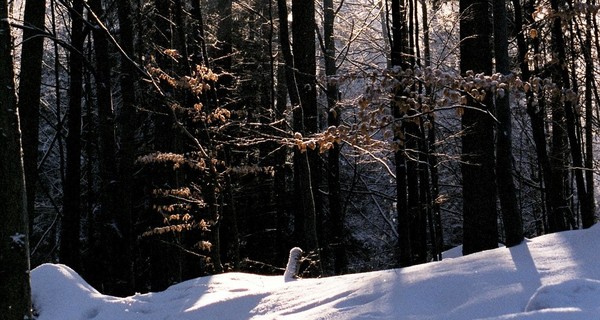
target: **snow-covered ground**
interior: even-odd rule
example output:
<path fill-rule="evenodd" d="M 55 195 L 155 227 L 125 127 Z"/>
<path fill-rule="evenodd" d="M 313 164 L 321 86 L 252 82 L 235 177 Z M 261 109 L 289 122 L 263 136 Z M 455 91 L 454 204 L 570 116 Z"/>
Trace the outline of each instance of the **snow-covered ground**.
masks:
<path fill-rule="evenodd" d="M 406 268 L 317 279 L 303 279 L 285 282 L 283 277 L 233 273 L 194 279 L 173 286 L 162 292 L 139 294 L 125 298 L 118 298 L 101 294 L 85 282 L 80 276 L 64 265 L 46 264 L 32 270 L 32 290 L 35 307 L 39 315 L 38 320 L 93 320 L 216 319 L 481 319 L 600 319 L 600 225 L 587 230 L 566 232 L 539 237 L 512 248 L 501 248 L 467 256 Z"/>

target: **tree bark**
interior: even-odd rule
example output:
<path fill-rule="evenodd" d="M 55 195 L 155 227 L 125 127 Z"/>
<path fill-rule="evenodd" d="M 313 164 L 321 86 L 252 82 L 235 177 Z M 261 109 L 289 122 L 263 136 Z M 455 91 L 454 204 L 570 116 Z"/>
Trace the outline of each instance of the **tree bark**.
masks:
<path fill-rule="evenodd" d="M 462 125 L 464 132 L 462 138 L 462 163 L 461 168 L 463 179 L 463 255 L 497 247 L 498 239 L 497 233 L 496 188 L 494 138 L 494 123 L 492 119 L 486 112 L 493 113 L 493 103 L 490 92 L 487 92 L 484 101 L 476 101 L 469 97 L 468 105 L 480 110 L 469 108 L 465 109 L 462 118 Z M 470 70 L 476 73 L 492 74 L 492 54 L 490 38 L 491 30 L 491 23 L 489 13 L 489 3 L 484 0 L 460 0 L 459 7 L 461 16 L 460 25 L 460 69 L 463 74 Z"/>
<path fill-rule="evenodd" d="M 68 134 L 66 140 L 67 155 L 66 160 L 66 172 L 63 196 L 63 214 L 61 234 L 60 261 L 77 271 L 80 271 L 80 206 L 81 202 L 80 197 L 81 188 L 80 183 L 81 169 L 80 165 L 81 153 L 81 116 L 83 56 L 82 56 L 85 37 L 83 30 L 84 23 L 83 18 L 83 0 L 74 0 L 71 10 L 71 50 L 69 56 L 69 99 L 68 122 Z"/>
<path fill-rule="evenodd" d="M 400 102 L 400 96 L 403 88 L 396 88 L 394 94 L 394 101 L 391 105 L 392 113 L 395 122 L 394 129 L 394 138 L 395 142 L 398 146 L 394 154 L 396 179 L 396 193 L 397 229 L 399 236 L 396 255 L 398 265 L 402 267 L 411 265 L 412 260 L 410 218 L 407 191 L 407 175 L 404 125 L 402 123 L 403 114 L 396 101 Z M 407 25 L 405 13 L 405 4 L 403 0 L 392 0 L 391 5 L 391 12 L 392 16 L 391 27 L 391 63 L 392 67 L 399 67 L 403 69 L 407 68 L 408 64 L 405 60 L 405 55 L 407 51 L 408 43 Z"/>
<path fill-rule="evenodd" d="M 500 89 L 496 97 L 496 107 L 499 124 L 498 129 L 496 150 L 497 154 L 497 165 L 498 193 L 501 205 L 505 236 L 505 245 L 509 247 L 519 244 L 523 241 L 523 226 L 521 214 L 518 208 L 517 202 L 516 189 L 513 178 L 512 132 L 511 113 L 509 99 L 510 91 L 508 86 L 504 89 Z M 505 0 L 493 0 L 493 6 L 494 28 L 494 47 L 496 66 L 496 72 L 506 75 L 510 75 L 510 66 L 508 49 L 507 17 Z"/>
<path fill-rule="evenodd" d="M 46 5 L 44 0 L 33 1 L 27 0 L 25 3 L 23 40 L 21 56 L 27 59 L 21 59 L 18 110 L 19 109 L 22 132 L 25 176 L 27 188 L 27 209 L 29 216 L 29 233 L 32 234 L 35 215 L 35 204 L 37 181 L 39 117 L 43 48 L 44 39 L 41 35 L 44 31 Z"/>
<path fill-rule="evenodd" d="M 134 189 L 134 179 L 133 175 L 135 162 L 135 132 L 137 125 L 135 114 L 136 98 L 134 76 L 136 72 L 135 66 L 125 57 L 121 57 L 119 81 L 122 103 L 117 120 L 117 126 L 120 132 L 120 147 L 118 151 L 119 164 L 118 173 L 121 193 L 120 202 L 121 213 L 119 219 L 126 246 L 126 257 L 122 265 L 129 278 L 125 280 L 130 289 L 136 289 L 135 272 L 135 265 L 133 255 L 135 240 L 133 225 L 135 220 L 134 215 L 133 195 Z M 121 45 L 126 55 L 133 59 L 134 53 L 134 40 L 131 4 L 127 1 L 118 1 L 117 6 Z"/>
<path fill-rule="evenodd" d="M 594 63 L 591 49 L 592 47 L 592 34 L 591 32 L 592 20 L 590 11 L 586 11 L 586 24 L 585 41 L 583 50 L 585 54 L 585 152 L 586 156 L 585 161 L 585 175 L 588 194 L 586 200 L 590 209 L 586 212 L 582 212 L 582 224 L 583 228 L 588 228 L 595 224 L 597 220 L 595 214 L 595 207 L 594 168 L 594 164 L 593 141 L 594 137 L 593 130 L 593 113 L 594 107 L 592 91 L 594 86 Z"/>
<path fill-rule="evenodd" d="M 328 168 L 329 206 L 331 239 L 334 253 L 334 270 L 335 274 L 342 274 L 347 272 L 348 268 L 348 261 L 346 251 L 344 216 L 342 205 L 340 179 L 340 166 L 339 166 L 341 147 L 339 143 L 334 142 L 332 147 L 328 152 L 328 157 L 327 162 Z M 325 71 L 327 78 L 327 87 L 328 125 L 336 127 L 340 125 L 340 114 L 341 110 L 338 104 L 339 97 L 338 86 L 335 76 L 337 74 L 335 36 L 334 37 L 335 15 L 333 0 L 323 0 L 324 14 L 324 19 L 323 23 L 324 33 L 324 42 L 325 50 L 324 54 L 325 62 Z"/>
<path fill-rule="evenodd" d="M 3 0 L 0 3 L 0 186 L 3 190 L 0 194 L 0 219 L 2 223 L 0 227 L 0 291 L 2 295 L 0 302 L 0 313 L 3 319 L 12 320 L 32 319 L 31 306 L 31 297 L 29 273 L 30 266 L 28 237 L 29 233 L 23 160 L 18 112 L 15 91 L 11 33 L 9 23 L 7 1 Z"/>
<path fill-rule="evenodd" d="M 567 176 L 568 153 L 570 149 L 573 163 L 575 179 L 579 197 L 583 199 L 587 198 L 587 193 L 581 170 L 583 166 L 580 146 L 575 133 L 575 117 L 572 103 L 566 98 L 562 103 L 562 89 L 570 89 L 570 81 L 567 67 L 568 63 L 566 57 L 565 44 L 562 25 L 563 19 L 557 14 L 553 19 L 551 29 L 551 44 L 550 49 L 553 55 L 558 60 L 549 65 L 553 82 L 557 85 L 557 89 L 552 93 L 553 142 L 552 149 L 553 157 L 556 162 L 553 168 L 556 178 L 554 182 L 556 190 L 561 190 L 566 195 L 564 182 Z M 566 206 L 555 207 L 553 222 L 555 227 L 553 231 L 560 231 L 569 229 L 569 223 L 571 228 L 576 228 L 573 212 Z M 559 0 L 550 0 L 553 12 L 559 12 Z M 590 211 L 585 200 L 581 205 L 581 211 L 586 213 Z"/>
<path fill-rule="evenodd" d="M 560 197 L 553 193 L 553 183 L 552 168 L 548 154 L 548 150 L 544 123 L 545 109 L 543 99 L 540 99 L 539 106 L 534 105 L 534 99 L 533 90 L 530 90 L 526 93 L 527 113 L 530 118 L 532 131 L 532 135 L 535 147 L 537 159 L 540 168 L 542 179 L 542 197 L 544 201 L 545 212 L 553 215 L 555 204 L 561 201 Z M 526 3 L 525 10 L 521 6 L 520 0 L 512 0 L 515 13 L 515 25 L 517 42 L 519 66 L 521 70 L 522 78 L 528 82 L 533 74 L 529 67 L 526 55 L 529 50 L 524 33 L 524 28 L 523 17 L 526 17 L 526 24 L 532 24 L 533 2 Z M 534 53 L 538 53 L 537 46 L 538 38 L 534 38 Z M 548 223 L 543 223 L 547 227 Z"/>
<path fill-rule="evenodd" d="M 292 0 L 292 31 L 293 41 L 292 46 L 294 61 L 294 71 L 301 104 L 294 106 L 294 130 L 304 135 L 310 135 L 316 133 L 318 129 L 316 87 L 315 4 L 313 0 Z M 318 165 L 318 151 L 309 148 L 304 152 L 295 151 L 295 176 L 298 180 L 298 193 L 302 201 L 302 208 L 306 252 L 319 250 L 318 235 L 318 220 L 321 216 L 317 190 L 319 185 L 320 169 Z"/>

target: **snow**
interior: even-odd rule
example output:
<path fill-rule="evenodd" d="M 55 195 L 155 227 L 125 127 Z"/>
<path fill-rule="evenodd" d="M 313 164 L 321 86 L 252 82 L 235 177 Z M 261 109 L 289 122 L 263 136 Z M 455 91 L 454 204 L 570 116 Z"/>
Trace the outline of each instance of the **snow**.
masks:
<path fill-rule="evenodd" d="M 103 295 L 89 285 L 69 267 L 57 264 L 44 264 L 31 271 L 34 306 L 39 314 L 38 320 L 75 320 L 195 319 L 467 319 L 600 319 L 600 266 L 597 262 L 597 254 L 600 250 L 600 225 L 587 230 L 565 232 L 538 237 L 513 248 L 500 248 L 462 257 L 456 254 L 454 258 L 406 268 L 315 279 L 302 279 L 286 282 L 283 276 L 263 276 L 239 273 L 229 273 L 194 279 L 173 286 L 162 292 L 139 294 L 124 298 Z"/>
<path fill-rule="evenodd" d="M 298 264 L 303 252 L 300 247 L 295 247 L 290 250 L 290 251 L 288 260 L 284 275 L 283 274 L 284 279 L 286 282 L 295 280 L 297 273 Z"/>
<path fill-rule="evenodd" d="M 17 233 L 11 236 L 10 236 L 13 243 L 17 244 L 15 245 L 23 246 L 25 243 L 25 235 L 23 234 Z"/>

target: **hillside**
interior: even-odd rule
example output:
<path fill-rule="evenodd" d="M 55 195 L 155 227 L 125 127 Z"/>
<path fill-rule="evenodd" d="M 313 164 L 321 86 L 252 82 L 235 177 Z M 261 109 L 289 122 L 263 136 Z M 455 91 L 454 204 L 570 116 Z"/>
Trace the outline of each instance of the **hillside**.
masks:
<path fill-rule="evenodd" d="M 597 254 L 600 250 L 600 225 L 587 230 L 564 232 L 535 238 L 513 248 L 501 248 L 480 253 L 407 268 L 316 279 L 302 279 L 286 283 L 281 277 L 231 273 L 194 279 L 173 286 L 162 292 L 139 294 L 125 298 L 118 298 L 100 294 L 71 269 L 63 265 L 44 264 L 31 272 L 34 302 L 39 315 L 38 320 L 93 319 L 97 320 L 170 319 L 436 319 L 600 319 L 600 266 L 597 262 Z"/>

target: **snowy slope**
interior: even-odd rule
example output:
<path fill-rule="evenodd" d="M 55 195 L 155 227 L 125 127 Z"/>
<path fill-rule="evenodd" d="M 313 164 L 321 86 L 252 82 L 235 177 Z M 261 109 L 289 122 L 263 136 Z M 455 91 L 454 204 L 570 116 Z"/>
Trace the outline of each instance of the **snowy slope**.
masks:
<path fill-rule="evenodd" d="M 69 268 L 63 265 L 46 264 L 32 270 L 32 287 L 34 303 L 39 315 L 38 320 L 67 320 L 200 319 L 477 319 L 600 319 L 600 264 L 597 257 L 600 250 L 600 225 L 587 230 L 567 232 L 539 237 L 512 248 L 501 248 L 467 256 L 407 268 L 318 279 L 304 279 L 288 282 L 280 277 L 233 273 L 195 279 L 175 285 L 163 292 L 140 294 L 125 298 L 117 298 L 100 294 Z"/>

